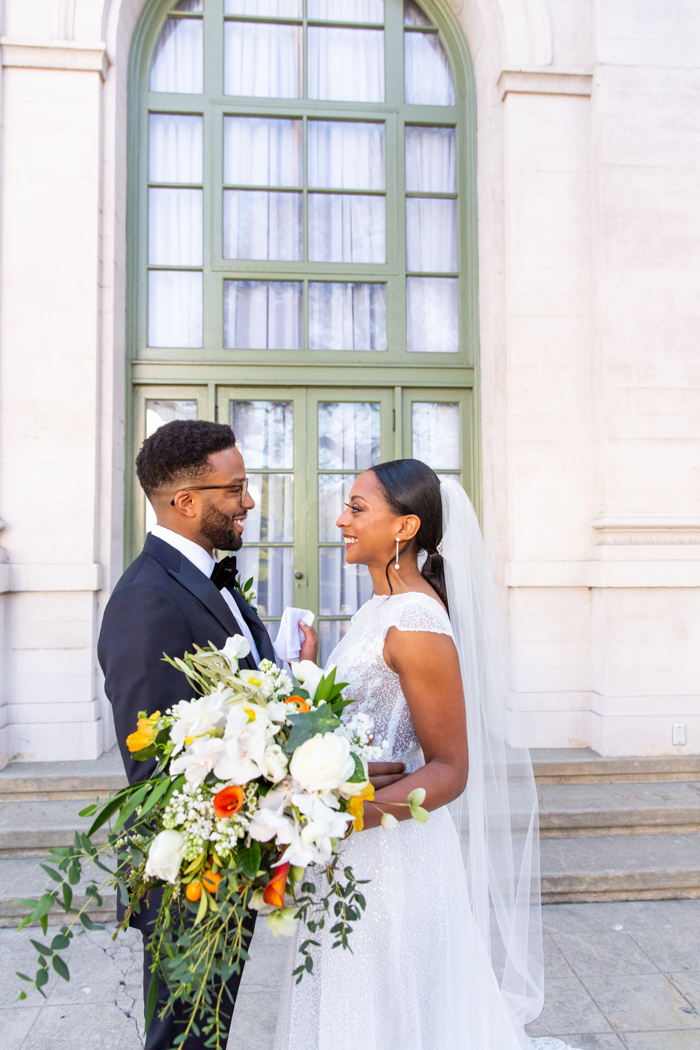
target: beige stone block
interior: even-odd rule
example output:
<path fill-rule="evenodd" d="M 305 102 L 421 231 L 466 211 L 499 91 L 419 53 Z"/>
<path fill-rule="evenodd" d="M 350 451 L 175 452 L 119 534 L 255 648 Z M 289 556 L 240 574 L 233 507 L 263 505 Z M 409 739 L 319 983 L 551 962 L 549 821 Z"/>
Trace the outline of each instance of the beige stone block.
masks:
<path fill-rule="evenodd" d="M 588 710 L 563 712 L 551 711 L 528 712 L 523 714 L 523 718 L 528 746 L 534 748 L 589 747 L 589 724 L 590 714 Z"/>
<path fill-rule="evenodd" d="M 88 700 L 84 702 L 61 702 L 9 704 L 9 711 L 12 725 L 47 724 L 63 725 L 70 723 L 94 722 L 100 720 L 100 706 L 97 700 Z"/>
<path fill-rule="evenodd" d="M 31 723 L 17 724 L 13 727 L 13 739 L 16 752 L 15 761 L 25 762 L 42 761 L 46 762 L 91 760 L 98 758 L 103 751 L 101 721 L 85 722 L 64 723 L 62 732 L 58 733 L 54 723 L 36 724 Z"/>
<path fill-rule="evenodd" d="M 538 171 L 586 172 L 590 170 L 590 99 L 586 97 L 525 94 L 509 94 L 505 100 L 508 179 L 512 178 L 514 172 L 523 170 Z"/>

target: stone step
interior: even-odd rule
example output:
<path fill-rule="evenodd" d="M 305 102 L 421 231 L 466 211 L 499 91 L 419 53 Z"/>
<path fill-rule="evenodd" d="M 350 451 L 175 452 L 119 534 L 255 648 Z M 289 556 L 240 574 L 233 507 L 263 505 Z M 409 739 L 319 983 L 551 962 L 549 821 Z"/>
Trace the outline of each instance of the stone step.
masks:
<path fill-rule="evenodd" d="M 540 838 L 614 835 L 681 834 L 700 832 L 700 782 L 614 782 L 610 783 L 574 783 L 537 785 L 540 808 Z"/>
<path fill-rule="evenodd" d="M 632 835 L 570 838 L 550 838 L 541 842 L 542 903 L 565 903 L 599 901 L 692 898 L 700 897 L 700 834 L 682 835 Z"/>
<path fill-rule="evenodd" d="M 50 848 L 70 846 L 73 842 L 76 830 L 87 831 L 94 818 L 80 818 L 77 813 L 89 803 L 83 800 L 50 799 L 45 801 L 0 802 L 0 857 L 18 857 L 45 856 Z M 104 826 L 96 832 L 92 840 L 97 846 L 107 841 L 107 830 Z"/>
<path fill-rule="evenodd" d="M 605 758 L 589 748 L 556 749 L 531 749 L 531 755 L 537 784 L 644 782 L 667 781 L 674 782 L 685 782 L 700 781 L 700 755 L 681 755 L 629 758 Z"/>
<path fill-rule="evenodd" d="M 35 763 L 12 763 L 0 771 L 0 803 L 11 801 L 86 800 L 94 801 L 96 797 L 106 798 L 113 792 L 126 785 L 127 781 L 118 747 L 114 748 L 95 761 Z"/>
<path fill-rule="evenodd" d="M 19 898 L 38 899 L 46 890 L 57 886 L 40 866 L 43 858 L 33 857 L 13 857 L 0 859 L 0 927 L 15 927 L 26 914 L 28 909 L 15 903 Z M 101 894 L 104 904 L 100 909 L 92 905 L 87 911 L 87 916 L 95 921 L 107 922 L 116 920 L 116 891 L 106 886 Z M 57 904 L 49 915 L 49 925 L 60 926 L 70 921 L 62 907 Z M 73 907 L 79 909 L 86 903 L 82 882 L 73 887 Z M 95 877 L 99 887 L 107 874 L 98 870 Z M 49 858 L 43 862 L 51 863 L 53 858 Z"/>

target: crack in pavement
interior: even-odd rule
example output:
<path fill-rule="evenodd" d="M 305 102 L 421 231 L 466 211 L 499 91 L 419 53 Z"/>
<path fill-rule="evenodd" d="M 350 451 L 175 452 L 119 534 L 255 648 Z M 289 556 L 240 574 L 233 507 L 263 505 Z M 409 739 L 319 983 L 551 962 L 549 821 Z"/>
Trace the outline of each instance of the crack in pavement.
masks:
<path fill-rule="evenodd" d="M 141 935 L 124 934 L 120 931 L 116 942 L 111 939 L 114 927 L 108 928 L 101 935 L 95 936 L 88 935 L 91 941 L 110 959 L 121 976 L 114 997 L 114 1004 L 133 1025 L 136 1036 L 142 1047 L 144 1039 L 138 1014 L 142 1014 L 141 996 L 136 992 L 130 991 L 127 984 L 129 977 L 133 977 L 136 969 L 137 988 L 140 990 L 142 963 Z M 110 939 L 107 945 L 100 942 L 108 932 Z M 133 1011 L 138 1006 L 137 1012 Z"/>

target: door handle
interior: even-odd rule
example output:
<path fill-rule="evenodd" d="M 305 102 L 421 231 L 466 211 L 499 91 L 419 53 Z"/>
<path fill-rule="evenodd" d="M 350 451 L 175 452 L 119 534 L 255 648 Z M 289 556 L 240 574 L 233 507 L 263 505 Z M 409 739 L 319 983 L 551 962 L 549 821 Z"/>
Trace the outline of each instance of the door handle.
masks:
<path fill-rule="evenodd" d="M 295 579 L 299 580 L 303 579 L 303 572 L 299 571 L 298 571 L 294 573 Z"/>

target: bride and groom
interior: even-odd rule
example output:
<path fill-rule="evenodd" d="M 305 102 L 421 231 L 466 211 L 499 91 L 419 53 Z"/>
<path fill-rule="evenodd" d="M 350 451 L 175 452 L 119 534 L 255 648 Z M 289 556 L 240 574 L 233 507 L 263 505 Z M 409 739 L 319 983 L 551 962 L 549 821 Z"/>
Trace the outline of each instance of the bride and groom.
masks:
<path fill-rule="evenodd" d="M 330 950 L 333 939 L 325 929 L 315 936 L 313 973 L 299 983 L 292 977 L 297 944 L 292 943 L 283 985 L 274 1050 L 518 1050 L 522 1047 L 565 1047 L 559 1041 L 529 1041 L 523 1028 L 542 1008 L 542 977 L 536 793 L 513 688 L 505 629 L 474 510 L 458 482 L 442 481 L 419 460 L 403 460 L 379 465 L 358 476 L 338 521 L 348 563 L 367 565 L 375 590 L 329 658 L 355 701 L 347 712 L 371 714 L 376 740 L 388 741 L 390 761 L 369 766 L 379 808 L 365 804 L 365 829 L 345 843 L 343 858 L 358 879 L 369 879 L 366 913 L 353 931 L 352 952 Z M 98 650 L 126 772 L 131 781 L 151 776 L 153 763 L 133 761 L 124 743 L 141 711 L 166 710 L 182 699 L 182 678 L 163 658 L 242 634 L 251 647 L 242 667 L 275 657 L 265 626 L 235 587 L 235 559 L 214 560 L 214 550 L 240 550 L 246 514 L 253 508 L 243 460 L 229 426 L 204 421 L 174 421 L 147 438 L 136 460 L 137 476 L 158 517 L 142 552 L 120 579 L 105 610 Z M 146 1050 L 171 1050 L 184 1019 L 175 1013 L 160 1017 L 157 1009 L 146 1035 Z M 409 819 L 406 797 L 416 786 L 425 789 L 430 821 L 422 826 Z M 317 632 L 301 623 L 304 638 L 300 659 L 317 659 Z M 159 911 L 154 899 L 133 921 L 145 934 Z M 391 812 L 400 823 L 391 832 L 380 827 L 381 812 Z M 229 1024 L 241 974 L 230 979 Z M 200 1050 L 204 1039 L 190 1033 L 182 1050 Z M 150 982 L 151 959 L 144 954 L 145 988 Z M 246 931 L 252 936 L 256 912 L 250 912 Z"/>

